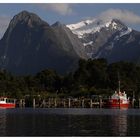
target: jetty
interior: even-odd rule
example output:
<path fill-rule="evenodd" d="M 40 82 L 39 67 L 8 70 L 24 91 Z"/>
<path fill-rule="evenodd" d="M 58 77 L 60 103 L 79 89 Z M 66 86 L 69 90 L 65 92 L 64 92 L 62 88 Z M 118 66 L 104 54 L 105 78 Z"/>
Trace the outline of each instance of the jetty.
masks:
<path fill-rule="evenodd" d="M 21 99 L 17 99 L 16 102 L 16 106 L 22 108 L 26 107 L 41 108 L 101 108 L 103 103 L 101 97 L 87 98 L 82 97 L 78 98 L 74 98 L 71 97 L 67 98 L 32 98 L 32 100 L 27 98 Z"/>
<path fill-rule="evenodd" d="M 19 99 L 16 100 L 16 107 L 25 108 L 25 107 L 42 108 L 103 108 L 105 104 L 109 97 L 95 96 L 88 98 L 83 97 L 75 98 L 70 97 L 68 98 L 57 98 L 59 97 L 53 98 L 46 98 L 32 97 L 31 99 L 27 98 Z M 130 107 L 133 108 L 140 108 L 140 98 L 138 99 L 131 99 L 130 102 Z"/>

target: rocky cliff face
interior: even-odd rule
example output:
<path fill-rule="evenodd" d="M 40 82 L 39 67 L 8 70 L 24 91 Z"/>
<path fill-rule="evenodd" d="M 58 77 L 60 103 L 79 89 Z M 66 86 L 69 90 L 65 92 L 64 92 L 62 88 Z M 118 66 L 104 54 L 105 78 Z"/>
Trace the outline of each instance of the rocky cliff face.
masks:
<path fill-rule="evenodd" d="M 82 55 L 80 57 L 80 54 L 76 52 L 74 48 L 74 44 L 70 43 L 72 41 L 67 39 L 66 44 L 63 43 L 65 40 L 61 34 L 65 33 L 64 32 L 63 28 L 59 28 L 59 33 L 56 28 L 51 26 L 46 22 L 42 20 L 36 15 L 32 13 L 30 13 L 26 11 L 22 11 L 22 12 L 13 17 L 6 32 L 0 42 L 0 67 L 8 70 L 15 73 L 20 74 L 26 74 L 35 73 L 43 69 L 47 68 L 51 68 L 56 70 L 61 73 L 63 73 L 72 70 L 77 64 L 77 62 Z M 68 38 L 70 37 L 65 37 Z"/>
<path fill-rule="evenodd" d="M 80 41 L 76 35 L 72 33 L 72 32 L 68 27 L 67 29 L 66 25 L 59 23 L 61 22 L 57 22 L 51 26 L 53 27 L 53 28 L 61 43 L 62 43 L 63 49 L 69 51 L 74 50 L 75 53 L 79 56 L 84 59 L 87 59 L 88 57 L 85 51 L 85 48 L 81 41 Z"/>

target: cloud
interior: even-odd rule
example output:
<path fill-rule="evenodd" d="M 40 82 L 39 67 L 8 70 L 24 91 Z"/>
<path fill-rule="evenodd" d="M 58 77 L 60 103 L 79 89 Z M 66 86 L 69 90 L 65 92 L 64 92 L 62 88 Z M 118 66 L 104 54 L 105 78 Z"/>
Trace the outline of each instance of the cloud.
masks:
<path fill-rule="evenodd" d="M 11 18 L 7 16 L 0 15 L 0 39 L 1 39 L 5 32 L 7 28 Z"/>
<path fill-rule="evenodd" d="M 50 3 L 46 4 L 40 4 L 40 7 L 46 10 L 50 10 L 55 12 L 61 15 L 66 16 L 64 15 L 69 15 L 73 14 L 72 4 L 66 3 L 56 3 L 58 4 L 54 3 Z"/>
<path fill-rule="evenodd" d="M 102 12 L 99 16 L 100 19 L 106 20 L 114 18 L 118 19 L 125 23 L 132 24 L 140 24 L 140 16 L 131 11 L 118 9 L 109 9 L 109 10 Z"/>

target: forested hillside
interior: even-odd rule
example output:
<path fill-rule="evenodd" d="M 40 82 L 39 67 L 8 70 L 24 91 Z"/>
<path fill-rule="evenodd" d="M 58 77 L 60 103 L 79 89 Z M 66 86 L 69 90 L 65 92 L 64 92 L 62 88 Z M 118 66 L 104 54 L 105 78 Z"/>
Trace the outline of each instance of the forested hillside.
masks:
<path fill-rule="evenodd" d="M 72 73 L 70 73 L 63 75 L 59 75 L 56 71 L 48 69 L 42 71 L 34 75 L 18 76 L 13 75 L 4 70 L 0 70 L 0 93 L 2 97 L 3 95 L 18 98 L 24 97 L 26 95 L 39 95 L 47 97 L 70 97 L 68 96 L 76 97 L 80 97 L 82 96 L 87 97 L 91 97 L 91 95 L 111 95 L 118 87 L 118 72 L 120 77 L 121 85 L 121 90 L 125 90 L 128 95 L 132 96 L 134 92 L 136 96 L 140 96 L 140 67 L 132 63 L 123 62 L 119 62 L 110 64 L 109 65 L 105 59 L 98 59 L 94 60 L 88 59 L 90 60 L 85 60 L 81 59 L 79 62 L 79 65 L 76 71 Z"/>

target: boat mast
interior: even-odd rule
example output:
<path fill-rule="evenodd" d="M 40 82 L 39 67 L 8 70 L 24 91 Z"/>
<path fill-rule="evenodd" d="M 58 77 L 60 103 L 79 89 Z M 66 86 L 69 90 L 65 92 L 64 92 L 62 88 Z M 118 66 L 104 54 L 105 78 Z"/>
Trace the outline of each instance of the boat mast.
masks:
<path fill-rule="evenodd" d="M 118 88 L 120 94 L 120 76 L 118 71 Z"/>
<path fill-rule="evenodd" d="M 120 92 L 120 80 L 118 81 L 119 83 L 119 94 Z"/>

